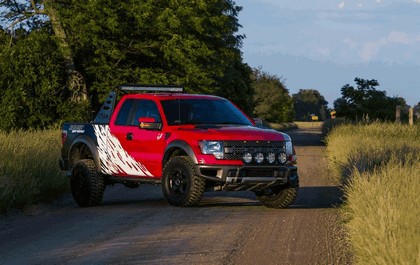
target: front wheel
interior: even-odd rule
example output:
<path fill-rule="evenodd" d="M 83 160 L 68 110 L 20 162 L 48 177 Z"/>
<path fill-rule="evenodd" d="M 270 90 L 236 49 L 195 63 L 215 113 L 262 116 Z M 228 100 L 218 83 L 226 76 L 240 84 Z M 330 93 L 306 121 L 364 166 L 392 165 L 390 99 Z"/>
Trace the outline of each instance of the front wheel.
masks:
<path fill-rule="evenodd" d="M 256 196 L 259 201 L 265 206 L 269 208 L 286 208 L 291 205 L 294 201 L 297 195 L 299 187 L 299 182 L 297 178 L 285 185 L 272 187 L 265 190 L 256 192 Z"/>
<path fill-rule="evenodd" d="M 162 183 L 162 188 L 163 194 L 168 203 L 175 206 L 181 206 L 183 207 L 196 205 L 201 199 L 203 195 L 205 187 L 205 180 L 195 174 L 194 166 L 188 156 L 180 156 L 171 158 L 165 166 L 163 170 Z"/>
<path fill-rule="evenodd" d="M 72 174 L 70 180 L 70 184 L 71 190 L 73 197 L 77 204 L 81 207 L 86 207 L 99 205 L 102 199 L 105 187 L 104 179 L 96 170 L 95 164 L 93 160 L 89 159 L 84 159 L 76 162 L 73 167 Z"/>

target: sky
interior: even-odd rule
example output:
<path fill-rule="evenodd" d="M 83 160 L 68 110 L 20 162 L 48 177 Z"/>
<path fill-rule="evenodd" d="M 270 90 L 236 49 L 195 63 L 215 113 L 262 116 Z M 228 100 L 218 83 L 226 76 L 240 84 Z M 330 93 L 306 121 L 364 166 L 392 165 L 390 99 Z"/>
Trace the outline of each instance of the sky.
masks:
<path fill-rule="evenodd" d="M 253 67 L 261 67 L 263 71 L 280 78 L 289 90 L 290 94 L 295 94 L 301 89 L 317 89 L 325 98 L 331 108 L 336 99 L 341 97 L 341 88 L 347 84 L 355 86 L 354 78 L 375 79 L 381 84 L 375 89 L 385 91 L 389 97 L 403 97 L 409 106 L 413 106 L 420 102 L 420 0 L 309 0 L 235 0 L 237 5 L 243 7 L 239 15 L 239 23 L 243 26 L 238 33 L 246 35 L 242 48 L 244 62 Z"/>

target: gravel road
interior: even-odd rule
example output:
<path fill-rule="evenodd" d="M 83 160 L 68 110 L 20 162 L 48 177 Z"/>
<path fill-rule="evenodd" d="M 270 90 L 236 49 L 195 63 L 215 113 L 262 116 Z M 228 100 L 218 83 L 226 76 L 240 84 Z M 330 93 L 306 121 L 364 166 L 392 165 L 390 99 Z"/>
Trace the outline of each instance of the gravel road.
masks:
<path fill-rule="evenodd" d="M 0 217 L 0 264 L 260 264 L 350 264 L 350 258 L 343 237 L 339 210 L 335 207 L 340 204 L 341 193 L 336 183 L 329 179 L 326 167 L 325 148 L 320 140 L 320 128 L 308 128 L 290 132 L 297 151 L 301 187 L 296 201 L 290 208 L 277 210 L 262 207 L 252 192 L 208 192 L 197 207 L 187 208 L 177 208 L 168 205 L 164 199 L 159 186 L 144 185 L 137 189 L 129 189 L 119 185 L 107 189 L 101 206 L 90 208 L 79 208 L 68 194 L 50 205 L 39 205 L 30 207 L 22 213 L 16 212 Z"/>

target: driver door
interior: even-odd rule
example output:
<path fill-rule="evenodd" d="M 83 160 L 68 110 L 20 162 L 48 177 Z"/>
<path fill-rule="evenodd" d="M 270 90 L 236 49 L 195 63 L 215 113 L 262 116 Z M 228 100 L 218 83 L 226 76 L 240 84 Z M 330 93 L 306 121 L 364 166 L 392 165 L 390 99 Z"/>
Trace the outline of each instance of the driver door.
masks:
<path fill-rule="evenodd" d="M 126 110 L 125 113 L 120 112 L 115 122 L 112 126 L 110 125 L 111 132 L 118 138 L 123 148 L 127 153 L 131 157 L 145 168 L 152 175 L 146 177 L 160 177 L 162 171 L 161 166 L 165 144 L 165 140 L 161 129 L 141 128 L 139 120 L 147 118 L 161 124 L 161 116 L 156 104 L 153 100 L 139 99 L 127 99 L 123 104 L 120 110 Z M 123 159 L 121 156 L 115 159 Z"/>

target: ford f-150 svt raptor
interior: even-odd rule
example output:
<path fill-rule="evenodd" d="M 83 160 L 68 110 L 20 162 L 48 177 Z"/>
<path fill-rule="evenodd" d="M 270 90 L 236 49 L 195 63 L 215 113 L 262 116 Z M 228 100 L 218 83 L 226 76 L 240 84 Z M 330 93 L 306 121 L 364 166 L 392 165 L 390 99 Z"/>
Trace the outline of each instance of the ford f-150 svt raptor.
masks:
<path fill-rule="evenodd" d="M 99 205 L 106 185 L 121 183 L 129 187 L 137 187 L 143 183 L 161 184 L 164 197 L 172 206 L 191 206 L 198 203 L 206 190 L 253 191 L 260 202 L 267 207 L 282 208 L 289 206 L 295 199 L 299 185 L 298 173 L 295 164 L 296 157 L 290 136 L 274 130 L 255 127 L 253 121 L 231 102 L 221 97 L 183 93 L 182 87 L 166 86 L 143 86 L 125 85 L 118 88 L 124 93 L 118 101 L 116 92 L 111 92 L 94 120 L 89 123 L 66 123 L 62 125 L 62 143 L 60 168 L 69 174 L 72 196 L 80 207 Z"/>

